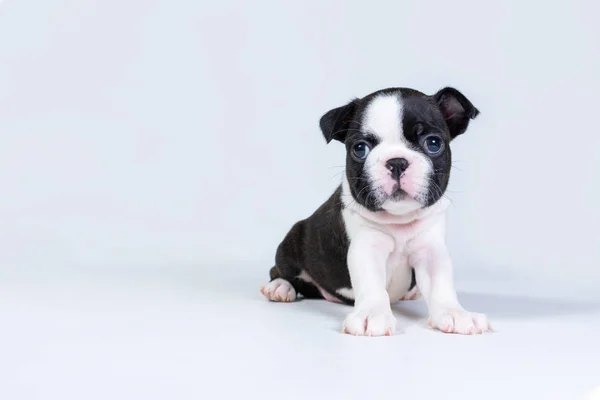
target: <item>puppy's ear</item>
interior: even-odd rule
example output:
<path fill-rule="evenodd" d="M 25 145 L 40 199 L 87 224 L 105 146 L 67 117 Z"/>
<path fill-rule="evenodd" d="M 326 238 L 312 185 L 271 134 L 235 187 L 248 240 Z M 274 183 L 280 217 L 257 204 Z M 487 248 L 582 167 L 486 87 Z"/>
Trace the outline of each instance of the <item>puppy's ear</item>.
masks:
<path fill-rule="evenodd" d="M 440 90 L 433 96 L 443 115 L 450 132 L 452 139 L 464 133 L 469 125 L 470 120 L 476 118 L 479 113 L 479 111 L 464 95 L 454 88 L 448 87 Z"/>
<path fill-rule="evenodd" d="M 327 143 L 329 143 L 334 139 L 344 143 L 345 141 L 350 124 L 357 107 L 358 100 L 357 98 L 344 106 L 333 109 L 329 111 L 321 117 L 319 124 Z"/>

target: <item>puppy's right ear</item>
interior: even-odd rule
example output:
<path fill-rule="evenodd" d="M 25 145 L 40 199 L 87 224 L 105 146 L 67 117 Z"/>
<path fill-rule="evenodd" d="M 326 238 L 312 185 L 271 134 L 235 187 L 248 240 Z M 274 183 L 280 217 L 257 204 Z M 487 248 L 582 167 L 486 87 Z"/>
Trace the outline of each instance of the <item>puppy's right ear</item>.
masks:
<path fill-rule="evenodd" d="M 358 99 L 355 99 L 346 105 L 341 107 L 336 108 L 329 111 L 320 118 L 320 127 L 327 143 L 329 143 L 334 139 L 343 143 L 345 141 L 350 124 L 357 107 Z"/>

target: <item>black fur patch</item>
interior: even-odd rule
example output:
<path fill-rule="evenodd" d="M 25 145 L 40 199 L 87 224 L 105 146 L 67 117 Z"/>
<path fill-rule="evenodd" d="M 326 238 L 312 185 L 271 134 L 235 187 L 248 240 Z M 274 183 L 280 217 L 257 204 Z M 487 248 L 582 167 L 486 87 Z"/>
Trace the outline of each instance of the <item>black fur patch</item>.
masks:
<path fill-rule="evenodd" d="M 280 277 L 291 282 L 296 291 L 309 298 L 320 298 L 321 294 L 315 286 L 298 278 L 302 271 L 306 271 L 310 277 L 329 293 L 337 297 L 344 303 L 353 304 L 352 300 L 335 294 L 337 289 L 351 286 L 349 273 L 347 267 L 347 253 L 349 242 L 342 217 L 341 186 L 309 217 L 296 223 L 291 229 L 277 249 L 275 260 L 275 266 L 271 271 L 271 280 Z"/>

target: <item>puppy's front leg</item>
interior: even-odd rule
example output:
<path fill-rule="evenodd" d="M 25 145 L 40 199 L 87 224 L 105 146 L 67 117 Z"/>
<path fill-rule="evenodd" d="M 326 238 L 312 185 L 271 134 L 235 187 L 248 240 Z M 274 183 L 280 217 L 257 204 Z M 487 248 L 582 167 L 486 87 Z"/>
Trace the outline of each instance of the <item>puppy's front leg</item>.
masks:
<path fill-rule="evenodd" d="M 418 287 L 427 304 L 429 311 L 429 326 L 447 333 L 468 334 L 476 334 L 491 331 L 491 327 L 486 316 L 482 314 L 469 312 L 463 309 L 458 300 L 453 281 L 453 267 L 449 253 L 443 241 L 437 241 L 421 249 L 411 256 L 410 261 L 414 268 Z"/>
<path fill-rule="evenodd" d="M 391 336 L 396 331 L 396 320 L 392 313 L 389 296 L 386 290 L 386 266 L 388 258 L 394 247 L 394 240 L 384 233 L 371 228 L 363 228 L 352 238 L 348 253 L 348 266 L 355 298 L 354 310 L 345 318 L 343 332 L 361 336 Z"/>

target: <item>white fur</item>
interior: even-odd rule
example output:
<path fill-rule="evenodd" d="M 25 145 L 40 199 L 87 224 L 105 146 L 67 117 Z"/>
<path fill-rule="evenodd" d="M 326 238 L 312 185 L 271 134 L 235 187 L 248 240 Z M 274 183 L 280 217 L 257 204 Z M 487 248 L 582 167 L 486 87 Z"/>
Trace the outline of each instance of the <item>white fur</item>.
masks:
<path fill-rule="evenodd" d="M 387 335 L 395 331 L 395 319 L 391 312 L 390 303 L 398 300 L 408 293 L 411 274 L 409 269 L 414 268 L 418 287 L 429 309 L 431 327 L 450 333 L 471 334 L 492 330 L 485 315 L 466 312 L 459 303 L 454 289 L 452 265 L 445 242 L 445 215 L 448 203 L 444 198 L 427 209 L 414 210 L 403 215 L 395 215 L 388 213 L 374 213 L 350 200 L 348 181 L 344 181 L 342 199 L 346 206 L 342 213 L 350 243 L 348 265 L 355 297 L 355 306 L 344 322 L 344 331 L 356 335 Z M 376 324 L 371 329 L 369 320 Z"/>
<path fill-rule="evenodd" d="M 426 197 L 429 190 L 429 177 L 432 169 L 431 160 L 419 152 L 412 149 L 405 139 L 402 128 L 403 105 L 398 95 L 381 95 L 371 101 L 365 112 L 362 122 L 363 131 L 373 134 L 379 139 L 379 144 L 372 149 L 365 161 L 365 170 L 372 185 L 373 193 L 383 204 L 382 208 L 394 214 L 404 214 L 422 207 L 421 203 Z M 385 200 L 393 191 L 398 183 L 391 177 L 391 173 L 386 164 L 392 158 L 403 158 L 408 161 L 409 167 L 402 175 L 400 179 L 400 185 L 410 198 L 409 201 L 398 202 Z"/>
<path fill-rule="evenodd" d="M 343 296 L 348 299 L 354 299 L 354 292 L 352 288 L 341 288 L 335 291 L 337 293 L 342 296 Z"/>
<path fill-rule="evenodd" d="M 365 110 L 362 122 L 362 130 L 373 134 L 379 137 L 382 141 L 392 144 L 398 144 L 405 143 L 404 137 L 402 133 L 402 124 L 403 106 L 399 98 L 395 93 L 390 95 L 380 95 L 373 99 Z"/>
<path fill-rule="evenodd" d="M 296 300 L 296 292 L 291 283 L 284 279 L 280 278 L 276 278 L 262 287 L 260 292 L 271 301 L 284 302 L 291 302 Z"/>
<path fill-rule="evenodd" d="M 396 321 L 391 310 L 390 299 L 386 290 L 387 285 L 386 276 L 387 259 L 394 250 L 395 243 L 391 237 L 378 229 L 368 221 L 346 208 L 342 213 L 351 242 L 348 253 L 348 267 L 355 298 L 355 306 L 344 322 L 343 331 L 350 334 L 357 335 L 377 336 L 394 334 L 396 328 Z"/>

